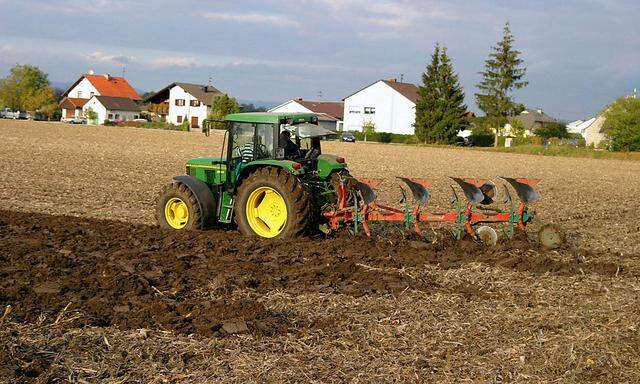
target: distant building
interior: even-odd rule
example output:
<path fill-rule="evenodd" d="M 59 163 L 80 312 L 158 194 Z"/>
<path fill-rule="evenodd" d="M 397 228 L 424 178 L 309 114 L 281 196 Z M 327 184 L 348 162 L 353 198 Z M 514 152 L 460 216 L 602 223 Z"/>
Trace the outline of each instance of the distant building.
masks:
<path fill-rule="evenodd" d="M 419 97 L 418 92 L 418 87 L 413 84 L 397 82 L 394 78 L 387 80 L 379 80 L 348 96 L 344 100 L 344 129 L 350 131 L 361 131 L 364 124 L 368 122 L 374 122 L 376 132 L 386 132 L 400 134 L 414 134 L 414 128 L 416 108 L 416 103 Z"/>
<path fill-rule="evenodd" d="M 593 122 L 583 129 L 582 134 L 585 139 L 587 146 L 593 146 L 597 148 L 601 147 L 606 138 L 606 136 L 603 130 L 604 124 L 606 120 L 604 114 L 602 114 L 595 118 Z"/>
<path fill-rule="evenodd" d="M 100 96 L 121 98 L 125 98 L 136 104 L 141 102 L 141 98 L 132 86 L 123 77 L 114 77 L 107 74 L 98 75 L 91 73 L 83 75 L 70 87 L 62 95 L 63 99 L 60 103 L 63 118 L 83 117 L 86 103 L 95 96 Z"/>
<path fill-rule="evenodd" d="M 342 130 L 344 105 L 345 104 L 342 102 L 310 101 L 297 98 L 286 102 L 270 109 L 269 112 L 299 112 L 314 113 L 318 115 L 319 125 L 335 132 Z"/>
<path fill-rule="evenodd" d="M 517 116 L 513 118 L 516 120 L 520 120 L 523 124 L 525 131 L 526 135 L 533 135 L 537 129 L 542 127 L 547 124 L 553 123 L 557 123 L 557 120 L 548 115 L 541 109 L 527 109 L 522 112 Z"/>
<path fill-rule="evenodd" d="M 167 111 L 167 115 L 161 115 L 162 119 L 171 124 L 178 125 L 182 124 L 185 120 L 189 122 L 191 128 L 200 128 L 202 121 L 206 119 L 211 112 L 211 108 L 214 98 L 223 95 L 219 90 L 212 86 L 197 84 L 175 82 L 169 85 L 145 100 L 146 103 L 166 105 L 165 111 Z"/>
<path fill-rule="evenodd" d="M 137 119 L 140 117 L 140 112 L 141 110 L 139 104 L 129 98 L 105 96 L 95 96 L 95 95 L 85 103 L 83 109 L 86 117 L 86 112 L 89 108 L 97 114 L 96 124 L 104 124 L 105 121 L 127 121 Z"/>

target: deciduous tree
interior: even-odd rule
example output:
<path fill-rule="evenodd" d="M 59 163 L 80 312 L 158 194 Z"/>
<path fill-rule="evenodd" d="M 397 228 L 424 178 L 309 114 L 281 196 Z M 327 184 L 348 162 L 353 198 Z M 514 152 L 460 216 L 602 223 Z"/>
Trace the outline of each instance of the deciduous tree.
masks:
<path fill-rule="evenodd" d="M 13 110 L 28 111 L 35 111 L 55 103 L 55 97 L 54 92 L 49 83 L 48 76 L 37 67 L 29 65 L 16 65 L 10 71 L 10 75 L 0 81 L 0 102 Z"/>
<path fill-rule="evenodd" d="M 241 108 L 235 98 L 232 98 L 225 94 L 224 95 L 218 96 L 213 99 L 211 111 L 209 119 L 222 121 L 227 114 L 236 113 L 240 112 Z M 212 124 L 212 128 L 217 129 L 225 129 L 224 123 L 215 122 Z"/>
<path fill-rule="evenodd" d="M 632 97 L 626 97 L 619 99 L 610 106 L 605 113 L 604 131 L 609 140 L 611 150 L 618 151 L 640 151 L 640 100 Z"/>

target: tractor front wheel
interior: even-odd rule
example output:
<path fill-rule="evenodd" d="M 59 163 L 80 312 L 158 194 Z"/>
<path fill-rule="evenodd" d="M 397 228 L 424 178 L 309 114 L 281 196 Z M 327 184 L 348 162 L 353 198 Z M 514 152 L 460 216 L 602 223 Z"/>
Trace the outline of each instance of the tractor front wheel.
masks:
<path fill-rule="evenodd" d="M 158 199 L 156 211 L 156 217 L 159 224 L 162 228 L 181 230 L 203 229 L 202 213 L 197 200 L 192 191 L 185 185 L 176 181 L 166 186 L 162 191 Z"/>
<path fill-rule="evenodd" d="M 235 219 L 239 230 L 246 235 L 267 238 L 291 238 L 303 235 L 308 227 L 311 214 L 312 203 L 309 194 L 300 180 L 295 176 L 283 169 L 272 167 L 265 167 L 257 170 L 248 176 L 240 185 L 237 192 Z"/>

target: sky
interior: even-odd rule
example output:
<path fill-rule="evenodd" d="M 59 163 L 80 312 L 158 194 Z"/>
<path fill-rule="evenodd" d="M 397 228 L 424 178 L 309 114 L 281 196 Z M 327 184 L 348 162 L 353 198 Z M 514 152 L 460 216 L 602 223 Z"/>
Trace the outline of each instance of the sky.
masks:
<path fill-rule="evenodd" d="M 636 0 L 511 0 L 472 0 L 426 1 L 382 0 L 264 0 L 260 1 L 132 0 L 0 0 L 0 78 L 5 76 L 16 63 L 38 65 L 54 83 L 68 84 L 89 71 L 121 75 L 124 69 L 126 77 L 135 88 L 144 91 L 158 90 L 173 82 L 209 83 L 239 99 L 276 103 L 299 97 L 307 99 L 339 100 L 380 79 L 395 77 L 418 84 L 436 42 L 446 46 L 465 91 L 468 108 L 478 112 L 473 96 L 490 49 L 500 40 L 504 23 L 509 22 L 526 65 L 529 86 L 515 93 L 516 100 L 532 108 L 542 108 L 554 117 L 570 120 L 592 116 L 620 96 L 631 94 L 634 88 L 640 88 L 640 2 Z"/>

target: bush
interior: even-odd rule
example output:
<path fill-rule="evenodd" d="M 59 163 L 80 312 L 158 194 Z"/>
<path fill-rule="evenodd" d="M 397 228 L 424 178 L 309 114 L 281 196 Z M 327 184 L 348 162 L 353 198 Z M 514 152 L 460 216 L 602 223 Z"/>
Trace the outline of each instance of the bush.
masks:
<path fill-rule="evenodd" d="M 543 145 L 544 140 L 540 137 L 536 136 L 528 136 L 524 137 L 518 137 L 514 139 L 513 145 L 517 146 L 528 145 Z"/>
<path fill-rule="evenodd" d="M 605 113 L 606 120 L 604 126 L 604 131 L 608 138 L 611 150 L 616 151 L 640 151 L 640 99 L 626 97 L 619 99 L 613 103 Z"/>
<path fill-rule="evenodd" d="M 538 128 L 534 131 L 535 135 L 541 137 L 545 139 L 554 138 L 565 138 L 570 137 L 565 124 L 560 123 L 548 123 Z"/>
<path fill-rule="evenodd" d="M 486 133 L 478 132 L 480 133 L 472 133 L 472 135 L 468 137 L 470 141 L 473 142 L 474 146 L 483 147 L 490 147 L 494 146 L 495 135 Z"/>
<path fill-rule="evenodd" d="M 183 131 L 189 131 L 190 127 L 189 123 L 187 119 L 184 119 L 180 127 L 180 130 Z"/>
<path fill-rule="evenodd" d="M 109 120 L 105 120 L 103 124 L 105 126 L 117 126 L 118 124 L 116 122 Z"/>
<path fill-rule="evenodd" d="M 419 143 L 418 139 L 413 135 L 397 134 L 385 132 L 374 132 L 367 135 L 367 141 L 386 143 L 416 144 Z M 364 134 L 360 131 L 352 131 L 353 135 L 355 136 L 357 140 L 362 141 L 364 140 Z"/>
<path fill-rule="evenodd" d="M 387 132 L 381 132 L 378 134 L 378 138 L 380 142 L 385 143 L 391 143 L 393 138 L 392 134 Z"/>

